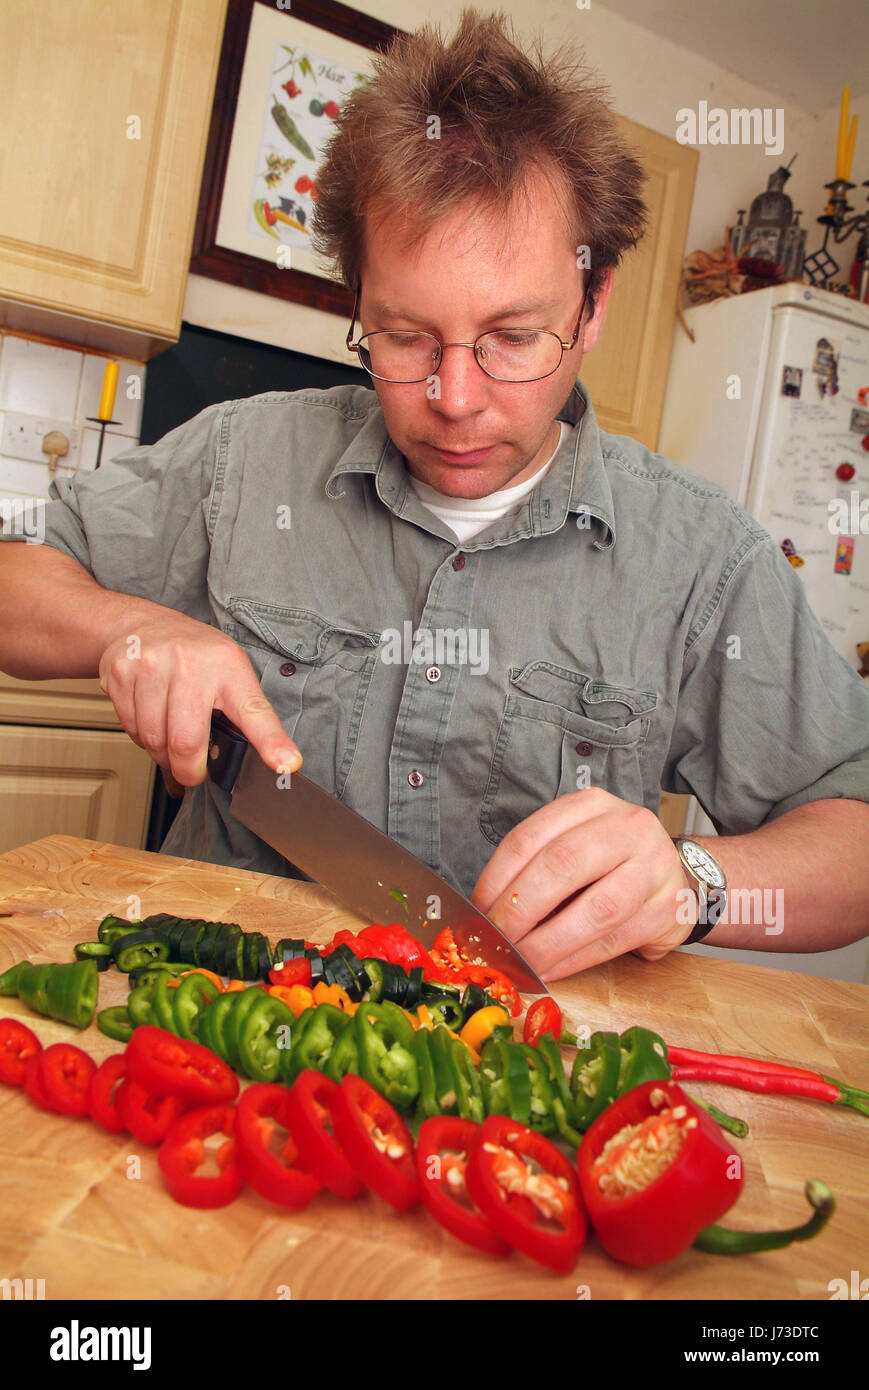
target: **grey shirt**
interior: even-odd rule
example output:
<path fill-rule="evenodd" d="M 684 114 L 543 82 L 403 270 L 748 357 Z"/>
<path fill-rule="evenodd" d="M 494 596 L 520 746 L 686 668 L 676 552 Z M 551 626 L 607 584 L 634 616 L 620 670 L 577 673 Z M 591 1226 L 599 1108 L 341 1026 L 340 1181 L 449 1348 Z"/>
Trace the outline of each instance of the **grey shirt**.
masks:
<path fill-rule="evenodd" d="M 570 425 L 548 473 L 515 512 L 496 521 L 464 545 L 417 498 L 373 391 L 361 385 L 268 394 L 211 406 L 155 444 L 136 447 L 88 473 L 53 483 L 45 514 L 47 543 L 75 557 L 102 585 L 178 609 L 231 635 L 247 653 L 282 724 L 303 752 L 305 773 L 420 857 L 467 894 L 505 833 L 543 804 L 590 784 L 657 811 L 661 792 L 694 793 L 721 834 L 746 832 L 802 804 L 832 796 L 869 801 L 869 689 L 832 647 L 808 606 L 801 580 L 770 535 L 723 490 L 632 440 L 600 431 L 587 392 L 578 381 L 558 417 Z M 208 783 L 189 790 L 161 849 L 169 853 L 287 875 L 293 866 L 232 819 L 227 795 Z"/>

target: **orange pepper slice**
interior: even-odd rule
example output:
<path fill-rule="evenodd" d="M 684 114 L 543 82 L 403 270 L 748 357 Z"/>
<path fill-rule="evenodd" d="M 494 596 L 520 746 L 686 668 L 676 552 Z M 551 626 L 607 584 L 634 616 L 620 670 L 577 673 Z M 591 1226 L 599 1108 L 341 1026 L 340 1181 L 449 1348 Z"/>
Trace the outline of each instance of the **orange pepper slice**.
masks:
<path fill-rule="evenodd" d="M 213 972 L 203 967 L 195 967 L 179 976 L 175 976 L 170 979 L 167 986 L 169 988 L 177 987 L 182 979 L 186 978 L 189 974 L 201 974 L 213 982 L 222 993 L 225 988 L 220 977 Z"/>

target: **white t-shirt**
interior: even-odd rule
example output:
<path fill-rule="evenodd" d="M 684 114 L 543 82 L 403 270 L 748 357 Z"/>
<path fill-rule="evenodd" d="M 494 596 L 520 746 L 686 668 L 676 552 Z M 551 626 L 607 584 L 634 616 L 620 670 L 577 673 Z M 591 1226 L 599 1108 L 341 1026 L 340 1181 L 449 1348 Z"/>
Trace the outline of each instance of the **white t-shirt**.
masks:
<path fill-rule="evenodd" d="M 452 529 L 462 545 L 496 520 L 518 509 L 522 501 L 539 483 L 550 468 L 560 447 L 568 427 L 563 421 L 559 421 L 560 432 L 558 442 L 550 457 L 532 477 L 517 485 L 500 490 L 480 499 L 469 499 L 446 496 L 427 484 L 410 475 L 410 482 L 421 502 Z"/>

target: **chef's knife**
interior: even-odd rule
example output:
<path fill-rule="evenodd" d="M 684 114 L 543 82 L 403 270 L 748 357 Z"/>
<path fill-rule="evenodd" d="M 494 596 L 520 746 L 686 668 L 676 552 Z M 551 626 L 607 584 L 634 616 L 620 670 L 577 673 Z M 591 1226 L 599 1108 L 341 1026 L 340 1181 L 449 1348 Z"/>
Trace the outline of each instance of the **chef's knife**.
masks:
<path fill-rule="evenodd" d="M 212 714 L 209 771 L 211 779 L 230 795 L 232 816 L 284 856 L 293 865 L 331 891 L 369 922 L 399 921 L 428 950 L 444 925 L 450 925 L 457 943 L 473 957 L 504 972 L 522 993 L 543 994 L 550 992 L 517 949 L 490 920 L 428 866 L 373 825 L 298 772 L 279 778 L 221 711 Z"/>

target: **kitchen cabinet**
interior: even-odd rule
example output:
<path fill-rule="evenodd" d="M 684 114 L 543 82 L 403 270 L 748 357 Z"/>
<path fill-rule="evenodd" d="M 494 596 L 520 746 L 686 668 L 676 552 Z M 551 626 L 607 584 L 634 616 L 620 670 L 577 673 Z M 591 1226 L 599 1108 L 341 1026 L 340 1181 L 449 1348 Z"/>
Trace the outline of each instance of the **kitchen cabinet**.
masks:
<path fill-rule="evenodd" d="M 639 124 L 617 117 L 618 127 L 648 173 L 644 194 L 649 210 L 648 230 L 636 248 L 627 253 L 616 273 L 599 343 L 582 362 L 579 375 L 591 394 L 599 427 L 610 433 L 627 435 L 656 450 L 671 353 L 674 320 L 699 153 Z"/>
<path fill-rule="evenodd" d="M 156 766 L 148 754 L 132 742 L 119 723 L 116 712 L 96 680 L 21 681 L 0 672 L 0 854 L 43 835 L 68 834 L 144 849 Z"/>
<path fill-rule="evenodd" d="M 5 0 L 0 10 L 0 126 L 7 158 L 0 162 L 0 324 L 10 329 L 76 343 L 145 361 L 178 339 L 227 0 L 152 0 L 135 5 L 126 0 L 80 0 L 64 5 L 34 5 L 31 0 Z"/>

